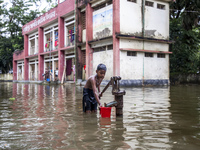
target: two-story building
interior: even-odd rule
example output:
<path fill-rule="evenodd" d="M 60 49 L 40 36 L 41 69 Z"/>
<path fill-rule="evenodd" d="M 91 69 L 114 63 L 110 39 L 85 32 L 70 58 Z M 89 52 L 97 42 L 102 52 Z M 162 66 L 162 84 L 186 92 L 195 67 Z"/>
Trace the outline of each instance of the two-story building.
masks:
<path fill-rule="evenodd" d="M 15 81 L 20 80 L 31 81 L 29 80 L 40 81 L 44 80 L 43 74 L 49 69 L 52 74 L 51 80 L 55 80 L 55 71 L 58 67 L 58 79 L 61 81 L 63 77 L 67 80 L 87 79 L 90 75 L 95 74 L 96 68 L 99 63 L 103 63 L 107 66 L 107 70 L 105 80 L 109 80 L 113 76 L 122 76 L 121 84 L 127 85 L 169 85 L 169 79 L 169 47 L 169 4 L 170 0 L 64 0 L 58 0 L 58 6 L 23 26 L 24 44 L 24 49 L 22 52 L 16 51 L 13 56 L 13 72 Z"/>

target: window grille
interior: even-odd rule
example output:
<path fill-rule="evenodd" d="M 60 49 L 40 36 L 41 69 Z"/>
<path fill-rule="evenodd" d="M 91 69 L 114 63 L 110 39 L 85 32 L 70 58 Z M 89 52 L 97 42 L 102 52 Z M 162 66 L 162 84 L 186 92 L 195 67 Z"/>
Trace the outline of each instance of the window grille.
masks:
<path fill-rule="evenodd" d="M 157 56 L 157 58 L 165 58 L 165 54 L 162 54 L 158 53 Z"/>
<path fill-rule="evenodd" d="M 128 0 L 126 1 L 137 3 L 137 0 Z"/>
<path fill-rule="evenodd" d="M 153 57 L 153 53 L 145 53 L 145 57 Z"/>
<path fill-rule="evenodd" d="M 149 1 L 145 1 L 145 5 L 151 7 L 153 7 L 154 3 Z"/>
<path fill-rule="evenodd" d="M 127 51 L 127 56 L 137 56 L 137 53 L 134 51 Z"/>
<path fill-rule="evenodd" d="M 159 4 L 157 4 L 157 8 L 159 9 L 163 9 L 164 10 L 165 9 L 165 5 Z"/>

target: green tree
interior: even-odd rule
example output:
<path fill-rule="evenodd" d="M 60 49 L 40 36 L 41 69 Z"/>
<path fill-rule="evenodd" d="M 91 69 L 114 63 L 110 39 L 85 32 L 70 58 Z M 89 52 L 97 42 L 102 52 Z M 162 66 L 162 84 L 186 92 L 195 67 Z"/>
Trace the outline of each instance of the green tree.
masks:
<path fill-rule="evenodd" d="M 198 0 L 175 0 L 177 1 L 171 3 L 170 7 L 171 11 L 170 18 L 170 40 L 174 41 L 174 43 L 170 45 L 170 49 L 173 53 L 170 57 L 170 68 L 171 72 L 186 73 L 195 73 L 198 71 L 199 67 L 199 48 L 200 50 L 199 42 L 200 44 L 199 35 L 199 28 L 198 24 L 200 12 L 200 1 Z"/>
<path fill-rule="evenodd" d="M 0 22 L 1 32 L 0 39 L 1 37 L 0 46 L 0 68 L 4 73 L 8 72 L 8 70 L 12 68 L 12 55 L 15 49 L 23 50 L 24 38 L 23 40 L 22 31 L 22 26 L 26 24 L 28 22 L 34 19 L 39 15 L 39 11 L 30 10 L 30 5 L 31 7 L 34 3 L 35 2 L 20 0 L 11 0 L 10 5 L 11 3 L 11 7 L 5 7 L 8 6 L 8 2 L 3 3 L 3 1 L 1 0 L 0 3 L 1 7 L 0 8 L 1 18 Z"/>

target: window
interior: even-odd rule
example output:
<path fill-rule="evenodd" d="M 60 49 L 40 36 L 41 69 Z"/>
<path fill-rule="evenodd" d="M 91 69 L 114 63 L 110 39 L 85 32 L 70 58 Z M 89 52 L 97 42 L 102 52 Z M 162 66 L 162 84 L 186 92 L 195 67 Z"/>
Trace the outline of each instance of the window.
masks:
<path fill-rule="evenodd" d="M 103 46 L 95 48 L 93 48 L 94 52 L 99 52 L 109 50 L 113 50 L 113 45 L 106 45 L 108 46 Z"/>
<path fill-rule="evenodd" d="M 107 50 L 113 50 L 113 45 L 108 45 L 107 48 Z"/>
<path fill-rule="evenodd" d="M 165 54 L 162 54 L 158 53 L 157 56 L 157 58 L 165 58 Z"/>
<path fill-rule="evenodd" d="M 157 8 L 159 9 L 163 9 L 164 10 L 165 9 L 165 5 L 159 4 L 157 4 Z"/>
<path fill-rule="evenodd" d="M 102 4 L 98 6 L 94 7 L 94 11 L 96 11 L 100 9 L 105 7 L 106 5 L 106 3 Z"/>
<path fill-rule="evenodd" d="M 45 29 L 44 32 L 44 51 L 50 51 L 54 50 L 58 48 L 58 43 L 59 45 L 58 40 L 58 25 L 54 25 L 50 27 Z"/>
<path fill-rule="evenodd" d="M 54 31 L 54 36 L 55 38 L 54 42 L 55 40 L 54 45 L 55 49 L 58 49 L 58 43 L 59 45 L 58 40 L 58 29 Z"/>
<path fill-rule="evenodd" d="M 154 3 L 149 1 L 145 1 L 145 5 L 151 7 L 153 7 Z"/>
<path fill-rule="evenodd" d="M 75 25 L 74 27 L 75 23 L 74 16 L 70 16 L 70 18 L 69 16 L 65 22 L 65 47 L 73 46 L 74 45 L 75 35 Z"/>
<path fill-rule="evenodd" d="M 52 49 L 52 40 L 51 42 L 52 38 L 52 32 L 45 34 L 45 51 L 51 51 Z"/>
<path fill-rule="evenodd" d="M 145 53 L 145 57 L 153 57 L 153 53 Z"/>
<path fill-rule="evenodd" d="M 82 30 L 86 29 L 86 18 L 85 13 L 86 12 L 82 13 L 81 22 L 82 20 Z"/>
<path fill-rule="evenodd" d="M 137 53 L 134 51 L 127 51 L 127 56 L 137 56 Z"/>
<path fill-rule="evenodd" d="M 34 55 L 38 53 L 38 34 L 33 34 L 29 36 L 29 56 L 32 55 Z"/>
<path fill-rule="evenodd" d="M 67 46 L 73 46 L 74 45 L 74 41 L 75 37 L 74 30 L 75 26 L 74 28 L 74 24 L 66 26 L 67 30 L 66 37 L 66 42 Z"/>
<path fill-rule="evenodd" d="M 137 0 L 128 0 L 126 1 L 137 3 Z"/>
<path fill-rule="evenodd" d="M 103 47 L 94 48 L 94 50 L 93 48 L 94 52 L 98 52 L 105 51 L 106 50 L 106 46 L 101 46 Z"/>
<path fill-rule="evenodd" d="M 107 2 L 97 6 L 93 8 L 94 10 L 95 11 L 96 11 L 107 6 L 108 5 L 112 4 L 112 0 L 111 0 Z"/>

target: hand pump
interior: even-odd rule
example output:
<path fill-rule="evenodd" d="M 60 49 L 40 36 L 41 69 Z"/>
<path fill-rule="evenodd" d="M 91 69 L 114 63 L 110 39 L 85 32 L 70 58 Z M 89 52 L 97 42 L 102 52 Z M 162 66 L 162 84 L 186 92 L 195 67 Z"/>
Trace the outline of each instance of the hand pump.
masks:
<path fill-rule="evenodd" d="M 123 114 L 123 95 L 127 94 L 126 93 L 125 91 L 121 91 L 119 87 L 120 85 L 119 80 L 120 82 L 121 78 L 120 76 L 113 76 L 105 87 L 102 91 L 102 94 L 106 91 L 110 84 L 111 86 L 112 84 L 112 95 L 116 96 L 115 97 L 115 101 L 111 102 L 107 104 L 105 104 L 108 108 L 108 105 L 113 106 L 117 107 L 116 108 L 116 116 L 124 115 Z"/>

